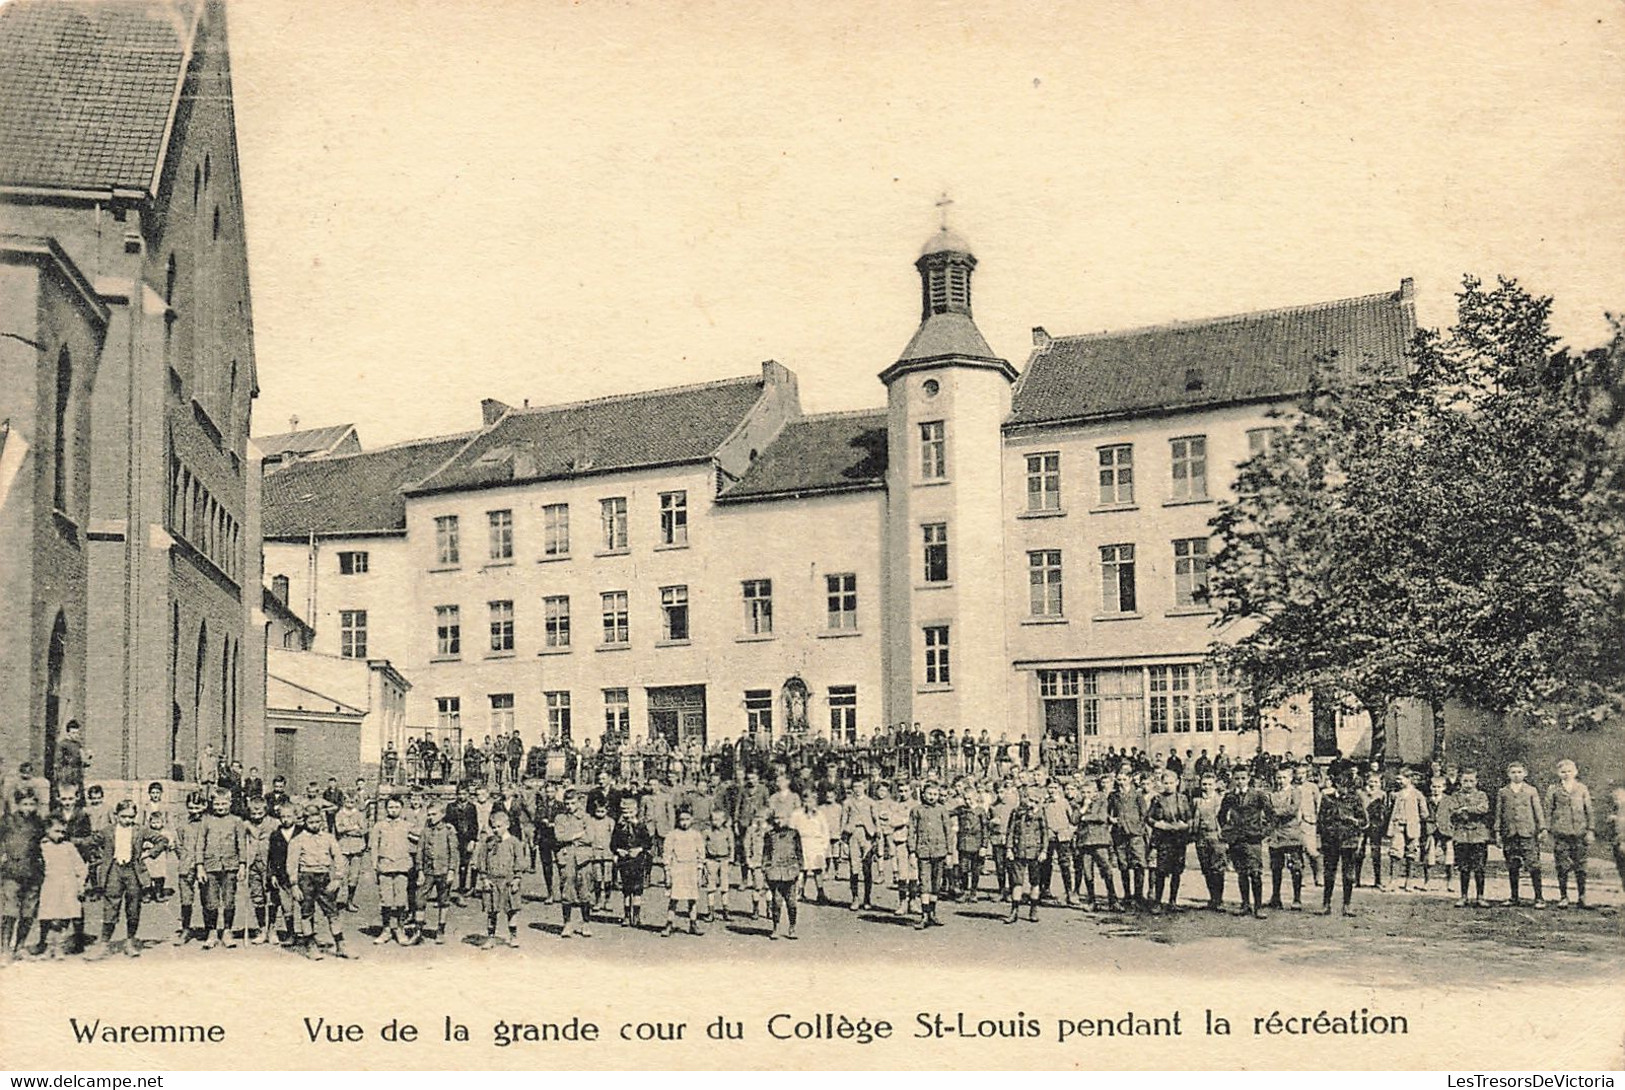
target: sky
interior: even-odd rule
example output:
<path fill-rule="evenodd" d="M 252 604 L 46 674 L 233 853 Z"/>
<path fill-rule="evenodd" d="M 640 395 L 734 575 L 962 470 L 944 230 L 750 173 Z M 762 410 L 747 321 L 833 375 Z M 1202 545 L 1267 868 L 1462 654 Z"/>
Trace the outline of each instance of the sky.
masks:
<path fill-rule="evenodd" d="M 255 433 L 353 421 L 366 447 L 477 426 L 481 397 L 538 405 L 756 373 L 767 358 L 794 369 L 808 412 L 883 405 L 878 373 L 897 357 L 920 319 L 916 257 L 950 194 L 949 220 L 976 251 L 975 318 L 995 350 L 1021 367 L 1038 325 L 1057 335 L 1213 316 L 1391 290 L 1414 276 L 1422 325 L 1447 325 L 1463 273 L 1512 276 L 1555 301 L 1555 331 L 1582 348 L 1606 340 L 1605 311 L 1625 311 L 1625 10 L 1615 0 L 1505 3 L 1223 2 L 975 5 L 938 0 L 612 3 L 550 0 L 237 0 L 229 17 L 260 388 Z"/>

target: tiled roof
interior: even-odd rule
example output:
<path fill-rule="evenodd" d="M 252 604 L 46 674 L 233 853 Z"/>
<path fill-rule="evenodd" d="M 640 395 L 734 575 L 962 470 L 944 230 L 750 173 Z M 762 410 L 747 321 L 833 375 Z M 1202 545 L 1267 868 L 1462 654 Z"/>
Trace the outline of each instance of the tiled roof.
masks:
<path fill-rule="evenodd" d="M 355 429 L 353 424 L 338 424 L 325 427 L 301 430 L 256 437 L 253 441 L 267 459 L 280 459 L 290 454 L 298 456 L 328 451 Z"/>
<path fill-rule="evenodd" d="M 262 611 L 267 614 L 275 616 L 298 627 L 306 633 L 313 635 L 314 631 L 313 627 L 295 612 L 285 603 L 268 587 L 262 587 Z"/>
<path fill-rule="evenodd" d="M 758 376 L 547 407 L 514 410 L 484 431 L 439 472 L 410 491 L 433 492 L 573 477 L 593 473 L 707 460 L 742 421 L 761 396 L 763 380 Z"/>
<path fill-rule="evenodd" d="M 168 0 L 13 0 L 0 6 L 0 184 L 75 189 L 129 189 L 146 192 L 152 186 L 187 48 L 192 5 Z"/>
<path fill-rule="evenodd" d="M 718 498 L 723 502 L 818 494 L 883 487 L 887 463 L 887 417 L 884 411 L 810 415 L 788 423 L 741 479 Z"/>
<path fill-rule="evenodd" d="M 1333 354 L 1331 380 L 1355 380 L 1367 374 L 1402 374 L 1406 347 L 1415 329 L 1414 300 L 1408 279 L 1398 291 L 1274 310 L 1118 332 L 1055 338 L 1035 351 L 1014 391 L 1010 424 L 1016 425 L 1096 418 L 1292 396 L 1307 390 L 1318 358 Z"/>
<path fill-rule="evenodd" d="M 304 540 L 311 532 L 319 536 L 346 536 L 405 532 L 404 487 L 432 473 L 473 437 L 474 432 L 410 442 L 361 453 L 295 461 L 264 477 L 262 519 L 265 539 Z"/>
<path fill-rule="evenodd" d="M 970 317 L 962 313 L 949 312 L 932 315 L 924 320 L 899 357 L 899 362 L 915 361 L 950 356 L 958 356 L 982 359 L 993 359 L 997 357 Z"/>

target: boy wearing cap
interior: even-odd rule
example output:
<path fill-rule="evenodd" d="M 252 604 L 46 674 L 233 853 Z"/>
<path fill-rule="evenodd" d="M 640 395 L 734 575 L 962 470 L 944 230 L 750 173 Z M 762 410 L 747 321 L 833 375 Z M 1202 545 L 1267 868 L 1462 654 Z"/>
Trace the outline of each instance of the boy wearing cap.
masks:
<path fill-rule="evenodd" d="M 323 956 L 315 932 L 315 916 L 319 907 L 328 922 L 336 957 L 347 958 L 338 900 L 337 885 L 342 866 L 342 857 L 335 838 L 328 830 L 325 810 L 319 804 L 305 808 L 303 830 L 294 835 L 288 843 L 288 873 L 298 892 L 305 955 L 312 960 L 321 960 Z"/>
<path fill-rule="evenodd" d="M 1577 779 L 1577 766 L 1572 760 L 1564 759 L 1557 763 L 1558 782 L 1549 787 L 1546 798 L 1546 819 L 1552 835 L 1554 860 L 1558 879 L 1562 907 L 1569 907 L 1569 877 L 1573 875 L 1577 907 L 1586 908 L 1586 860 L 1588 848 L 1595 838 L 1593 826 L 1595 818 L 1589 788 Z"/>

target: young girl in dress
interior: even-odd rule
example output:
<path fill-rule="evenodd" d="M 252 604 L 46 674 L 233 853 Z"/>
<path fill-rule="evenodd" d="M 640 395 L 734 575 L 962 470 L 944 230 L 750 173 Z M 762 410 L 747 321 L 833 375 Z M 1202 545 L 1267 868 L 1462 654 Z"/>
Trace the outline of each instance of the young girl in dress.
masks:
<path fill-rule="evenodd" d="M 664 868 L 668 879 L 670 904 L 662 935 L 672 935 L 679 904 L 686 904 L 689 933 L 698 934 L 697 907 L 700 897 L 701 877 L 705 866 L 706 856 L 704 836 L 693 826 L 693 813 L 685 807 L 677 813 L 677 828 L 666 837 L 664 843 Z"/>
<path fill-rule="evenodd" d="M 65 932 L 83 919 L 83 895 L 89 872 L 88 864 L 76 845 L 66 839 L 66 823 L 58 816 L 47 819 L 45 840 L 40 844 L 44 867 L 39 906 L 39 917 L 42 937 L 53 960 L 61 958 Z"/>

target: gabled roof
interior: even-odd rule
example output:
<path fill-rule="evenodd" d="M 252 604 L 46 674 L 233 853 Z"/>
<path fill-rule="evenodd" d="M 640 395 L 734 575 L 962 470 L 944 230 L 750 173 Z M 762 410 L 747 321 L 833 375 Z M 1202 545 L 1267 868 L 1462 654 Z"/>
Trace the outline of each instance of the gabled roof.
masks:
<path fill-rule="evenodd" d="M 272 674 L 268 674 L 267 710 L 273 712 L 284 711 L 303 711 L 324 715 L 337 715 L 347 717 L 363 717 L 367 714 L 366 709 L 359 708 L 288 679 Z M 320 703 L 321 707 L 305 707 L 311 703 Z"/>
<path fill-rule="evenodd" d="M 402 489 L 433 473 L 476 434 L 472 432 L 409 442 L 355 454 L 343 454 L 292 462 L 264 477 L 262 519 L 264 537 L 269 540 L 305 540 L 308 535 L 340 537 L 405 533 L 405 508 Z"/>
<path fill-rule="evenodd" d="M 196 21 L 196 5 L 178 0 L 12 0 L 0 6 L 0 185 L 76 190 L 120 190 L 150 193 L 153 189 Z"/>
<path fill-rule="evenodd" d="M 1054 338 L 1036 349 L 1014 391 L 1010 426 L 1112 417 L 1294 396 L 1310 388 L 1317 360 L 1331 355 L 1329 381 L 1355 381 L 1372 376 L 1403 374 L 1407 346 L 1415 329 L 1414 292 L 1408 279 L 1395 291 L 1300 306 L 1123 331 Z"/>
<path fill-rule="evenodd" d="M 314 636 L 314 628 L 295 612 L 268 587 L 262 587 L 262 611 L 296 627 L 308 636 Z"/>
<path fill-rule="evenodd" d="M 883 488 L 887 461 L 887 416 L 884 410 L 809 415 L 789 422 L 739 481 L 718 497 L 721 503 L 805 496 Z"/>
<path fill-rule="evenodd" d="M 319 428 L 305 429 L 257 437 L 253 441 L 262 452 L 267 462 L 281 462 L 290 456 L 299 457 L 332 452 L 348 439 L 355 436 L 355 426 L 351 424 L 337 424 Z M 355 447 L 359 450 L 359 440 L 355 441 Z"/>
<path fill-rule="evenodd" d="M 480 434 L 439 471 L 408 492 L 423 493 L 487 487 L 631 469 L 707 461 L 746 417 L 762 396 L 763 378 L 756 376 L 559 405 L 511 411 Z"/>

